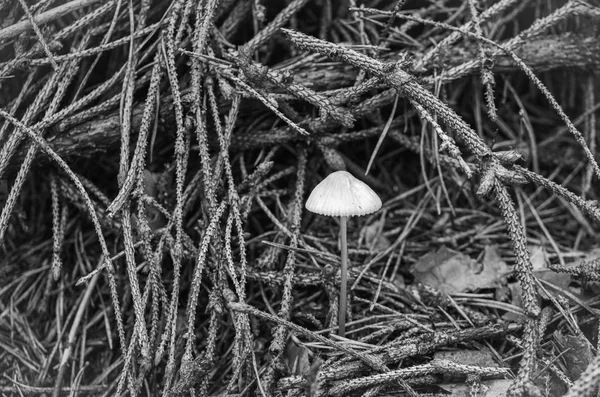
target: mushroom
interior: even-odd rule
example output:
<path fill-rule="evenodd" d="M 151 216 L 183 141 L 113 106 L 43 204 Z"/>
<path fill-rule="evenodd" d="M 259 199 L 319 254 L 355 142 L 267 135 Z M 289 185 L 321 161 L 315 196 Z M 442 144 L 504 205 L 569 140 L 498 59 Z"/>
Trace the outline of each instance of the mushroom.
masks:
<path fill-rule="evenodd" d="M 345 171 L 337 171 L 330 174 L 313 189 L 306 203 L 306 208 L 311 212 L 327 216 L 340 216 L 341 264 L 341 278 L 339 312 L 339 336 L 345 337 L 345 324 L 347 289 L 347 265 L 348 259 L 347 236 L 347 217 L 352 216 L 358 216 L 370 214 L 380 209 L 382 205 L 381 199 L 369 186 Z"/>

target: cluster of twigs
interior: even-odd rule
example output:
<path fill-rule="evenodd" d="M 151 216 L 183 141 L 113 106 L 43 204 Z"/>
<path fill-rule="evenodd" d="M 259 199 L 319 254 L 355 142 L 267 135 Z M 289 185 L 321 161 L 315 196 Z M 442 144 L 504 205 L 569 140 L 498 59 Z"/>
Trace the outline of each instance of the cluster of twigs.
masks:
<path fill-rule="evenodd" d="M 392 388 L 416 397 L 451 375 L 469 383 L 473 396 L 482 392 L 485 377 L 512 378 L 511 395 L 543 395 L 551 377 L 571 396 L 592 395 L 600 383 L 600 361 L 594 361 L 578 379 L 571 379 L 548 327 L 583 334 L 576 317 L 595 322 L 597 300 L 585 303 L 567 291 L 551 292 L 534 276 L 528 244 L 547 244 L 556 252 L 554 270 L 597 281 L 597 262 L 571 267 L 562 252 L 590 249 L 600 215 L 592 183 L 600 174 L 595 157 L 595 71 L 600 67 L 599 7 L 591 2 L 572 0 L 554 8 L 545 2 L 496 1 L 436 2 L 299 0 L 108 1 L 80 0 L 61 4 L 44 0 L 32 5 L 22 0 L 0 3 L 0 167 L 2 266 L 0 270 L 0 390 L 7 394 L 182 395 L 381 395 Z M 347 168 L 384 196 L 384 209 L 363 222 L 350 222 L 354 239 L 349 340 L 335 337 L 339 282 L 336 235 L 328 221 L 304 212 L 305 193 L 328 171 Z M 461 299 L 422 285 L 402 287 L 409 265 L 426 252 L 445 244 L 475 256 L 491 243 L 500 244 L 520 286 L 522 305 L 494 300 L 489 294 L 463 294 Z M 503 364 L 497 368 L 428 359 L 439 349 L 483 341 Z M 520 321 L 502 319 L 508 310 Z"/>

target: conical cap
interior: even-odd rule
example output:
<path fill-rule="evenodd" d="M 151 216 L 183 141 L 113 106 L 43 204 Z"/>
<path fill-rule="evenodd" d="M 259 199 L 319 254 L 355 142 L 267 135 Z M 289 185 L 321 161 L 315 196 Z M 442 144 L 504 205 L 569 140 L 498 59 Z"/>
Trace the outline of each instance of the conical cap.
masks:
<path fill-rule="evenodd" d="M 363 182 L 359 180 L 346 171 L 337 171 L 330 174 L 313 189 L 306 203 L 306 208 L 310 211 L 319 214 L 329 216 L 359 216 L 373 213 L 380 209 L 382 205 L 381 199 L 370 187 Z"/>

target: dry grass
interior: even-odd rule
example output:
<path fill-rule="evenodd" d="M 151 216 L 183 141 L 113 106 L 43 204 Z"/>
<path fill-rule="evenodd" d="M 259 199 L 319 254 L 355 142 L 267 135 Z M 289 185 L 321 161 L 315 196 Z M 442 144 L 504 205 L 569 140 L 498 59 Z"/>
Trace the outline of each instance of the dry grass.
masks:
<path fill-rule="evenodd" d="M 430 395 L 443 392 L 441 382 L 467 383 L 472 396 L 482 395 L 489 379 L 510 378 L 509 395 L 593 396 L 600 385 L 600 360 L 593 360 L 598 342 L 598 299 L 590 295 L 599 277 L 597 261 L 582 262 L 595 246 L 600 218 L 596 137 L 600 7 L 596 1 L 396 1 L 300 0 L 108 1 L 36 2 L 10 0 L 0 3 L 0 370 L 0 392 L 4 395 L 316 395 Z M 381 212 L 349 222 L 351 300 L 346 340 L 336 336 L 339 266 L 336 220 L 308 213 L 303 207 L 308 192 L 330 171 L 346 168 L 371 186 L 385 201 Z M 446 245 L 477 260 L 493 244 L 512 268 L 512 290 L 490 289 L 453 294 L 413 282 L 410 267 L 426 254 Z M 554 286 L 534 274 L 529 249 L 541 245 L 548 251 L 552 270 L 571 275 L 579 289 Z M 489 352 L 497 366 L 458 363 L 433 357 L 445 349 Z"/>

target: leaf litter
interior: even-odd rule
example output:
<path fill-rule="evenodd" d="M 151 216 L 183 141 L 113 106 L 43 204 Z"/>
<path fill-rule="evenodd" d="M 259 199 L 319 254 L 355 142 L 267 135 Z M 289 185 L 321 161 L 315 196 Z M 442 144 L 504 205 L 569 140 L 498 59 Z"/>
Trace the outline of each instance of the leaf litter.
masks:
<path fill-rule="evenodd" d="M 598 41 L 598 6 L 593 2 L 498 1 L 438 2 L 368 1 L 363 3 L 307 0 L 278 1 L 74 1 L 60 4 L 11 0 L 0 3 L 0 130 L 0 389 L 5 395 L 315 395 L 422 395 L 447 392 L 456 395 L 594 396 L 598 387 L 597 252 L 598 199 L 596 152 Z M 384 197 L 384 209 L 366 219 L 350 221 L 348 338 L 336 338 L 340 276 L 335 221 L 316 218 L 303 210 L 306 192 L 335 169 L 346 169 Z M 444 356 L 441 352 L 462 352 L 464 356 Z"/>

